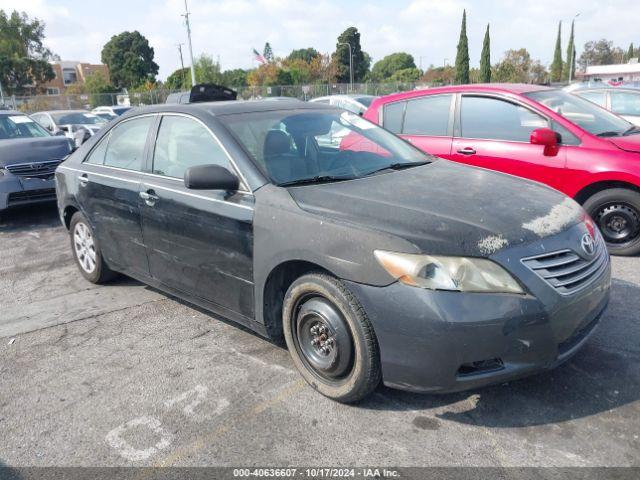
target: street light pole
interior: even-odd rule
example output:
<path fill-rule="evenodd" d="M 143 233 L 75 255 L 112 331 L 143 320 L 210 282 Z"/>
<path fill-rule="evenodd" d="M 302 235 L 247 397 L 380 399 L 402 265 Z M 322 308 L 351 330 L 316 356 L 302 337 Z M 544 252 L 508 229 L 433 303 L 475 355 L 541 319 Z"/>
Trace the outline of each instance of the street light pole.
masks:
<path fill-rule="evenodd" d="M 576 51 L 575 46 L 575 21 L 580 15 L 580 13 L 577 13 L 574 17 L 572 21 L 572 29 L 574 33 L 573 42 L 573 48 L 571 53 L 571 57 L 569 60 L 569 83 L 571 83 L 573 75 L 573 66 L 575 59 L 575 55 Z"/>
<path fill-rule="evenodd" d="M 4 95 L 2 87 L 2 83 L 0 81 L 0 106 L 4 106 L 5 104 Z"/>
<path fill-rule="evenodd" d="M 183 82 L 183 86 L 186 82 L 185 81 L 184 63 L 183 58 L 182 46 L 185 44 L 181 43 L 178 43 L 177 45 L 179 52 L 181 64 L 181 73 Z"/>
<path fill-rule="evenodd" d="M 190 24 L 189 19 L 190 13 L 188 9 L 187 0 L 185 0 L 185 14 L 184 14 L 186 26 L 188 38 L 188 42 L 191 64 L 191 70 L 192 86 L 195 86 L 196 82 L 196 78 L 194 62 L 192 45 Z"/>
<path fill-rule="evenodd" d="M 349 70 L 350 88 L 351 94 L 353 91 L 353 79 L 354 81 L 353 72 L 353 65 L 352 48 L 349 42 L 338 42 L 338 45 L 347 45 L 349 50 Z"/>

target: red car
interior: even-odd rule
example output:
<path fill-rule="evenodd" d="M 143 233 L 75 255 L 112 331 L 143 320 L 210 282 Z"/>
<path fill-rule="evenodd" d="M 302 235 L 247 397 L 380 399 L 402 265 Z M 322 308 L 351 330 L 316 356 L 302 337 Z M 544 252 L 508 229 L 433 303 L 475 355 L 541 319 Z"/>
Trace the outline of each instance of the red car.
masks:
<path fill-rule="evenodd" d="M 454 86 L 399 93 L 376 99 L 365 113 L 364 117 L 399 135 L 424 151 L 446 159 L 499 171 L 544 183 L 566 194 L 582 204 L 598 225 L 612 254 L 629 255 L 640 253 L 640 128 L 590 102 L 561 90 L 531 85 L 493 84 Z"/>

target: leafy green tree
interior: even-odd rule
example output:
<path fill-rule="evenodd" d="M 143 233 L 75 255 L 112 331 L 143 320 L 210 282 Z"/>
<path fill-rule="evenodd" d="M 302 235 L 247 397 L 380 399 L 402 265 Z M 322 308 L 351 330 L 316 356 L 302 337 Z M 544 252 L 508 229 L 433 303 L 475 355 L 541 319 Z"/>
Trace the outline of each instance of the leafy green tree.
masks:
<path fill-rule="evenodd" d="M 575 74 L 576 59 L 575 56 L 574 31 L 574 21 L 572 21 L 570 34 L 569 41 L 567 48 L 566 61 L 565 76 L 567 81 L 571 82 Z"/>
<path fill-rule="evenodd" d="M 316 49 L 312 48 L 304 48 L 302 49 L 297 49 L 292 51 L 287 58 L 288 61 L 301 60 L 305 62 L 310 63 L 315 59 L 321 55 Z"/>
<path fill-rule="evenodd" d="M 500 62 L 494 68 L 493 77 L 495 81 L 499 82 L 514 83 L 528 83 L 531 81 L 530 74 L 532 63 L 529 52 L 526 49 L 522 48 L 517 50 L 508 50 L 504 55 Z"/>
<path fill-rule="evenodd" d="M 463 16 L 459 40 L 457 47 L 457 51 L 455 63 L 456 73 L 455 82 L 458 84 L 469 84 L 469 63 L 468 40 L 466 32 L 466 10 L 463 10 Z"/>
<path fill-rule="evenodd" d="M 112 85 L 111 85 L 104 74 L 100 72 L 94 72 L 86 77 L 84 86 L 87 92 L 91 94 L 90 101 L 92 108 L 103 105 L 111 105 L 114 99 L 111 95 L 107 95 L 115 92 L 118 90 Z"/>
<path fill-rule="evenodd" d="M 112 82 L 118 88 L 126 88 L 137 87 L 149 81 L 154 82 L 159 68 L 154 61 L 154 50 L 149 44 L 148 40 L 137 31 L 130 32 L 126 31 L 112 37 L 103 48 L 101 57 L 104 64 L 108 65 Z"/>
<path fill-rule="evenodd" d="M 396 71 L 387 79 L 392 82 L 396 82 L 409 83 L 418 81 L 423 73 L 416 67 L 411 67 L 409 68 L 401 69 Z"/>
<path fill-rule="evenodd" d="M 386 56 L 374 64 L 371 72 L 371 76 L 374 81 L 383 81 L 388 79 L 398 71 L 409 69 L 417 69 L 413 56 L 404 52 L 398 52 Z"/>
<path fill-rule="evenodd" d="M 631 43 L 628 49 L 626 54 L 625 59 L 627 62 L 634 57 L 635 52 L 633 43 Z"/>
<path fill-rule="evenodd" d="M 269 42 L 266 42 L 263 51 L 263 56 L 267 62 L 271 63 L 274 59 L 274 56 L 272 48 Z"/>
<path fill-rule="evenodd" d="M 351 45 L 353 61 L 354 82 L 358 82 L 363 80 L 369 71 L 370 63 L 370 56 L 362 50 L 360 42 L 360 34 L 356 27 L 349 27 L 337 38 L 336 51 L 333 53 L 332 58 L 336 65 L 337 75 L 338 82 L 349 83 L 349 48 L 345 43 Z"/>
<path fill-rule="evenodd" d="M 247 78 L 247 71 L 240 69 L 234 69 L 232 70 L 227 70 L 222 73 L 222 84 L 226 86 L 233 87 L 240 87 L 248 85 Z"/>
<path fill-rule="evenodd" d="M 48 61 L 53 54 L 43 45 L 45 24 L 37 19 L 30 19 L 27 14 L 13 11 L 9 16 L 4 10 L 0 10 L 0 81 L 7 94 L 23 94 L 30 85 L 44 83 L 55 78 L 54 71 Z"/>
<path fill-rule="evenodd" d="M 613 46 L 613 42 L 605 39 L 601 39 L 597 41 L 590 41 L 585 43 L 583 51 L 578 60 L 578 65 L 584 70 L 587 66 L 596 65 L 603 65 L 619 63 L 623 56 L 623 52 L 621 48 Z"/>
<path fill-rule="evenodd" d="M 196 73 L 196 78 L 198 79 L 198 83 L 207 83 L 220 84 L 223 80 L 220 66 L 218 62 L 214 60 L 211 55 L 202 54 L 194 60 L 194 65 Z M 191 88 L 191 80 L 189 77 L 189 88 Z"/>
<path fill-rule="evenodd" d="M 165 88 L 172 90 L 185 90 L 190 88 L 190 68 L 185 68 L 183 69 L 178 69 L 168 76 L 164 84 Z"/>
<path fill-rule="evenodd" d="M 551 66 L 551 81 L 558 82 L 562 80 L 563 64 L 561 48 L 561 28 L 562 22 L 559 22 L 557 37 L 555 47 L 553 60 Z"/>
<path fill-rule="evenodd" d="M 490 27 L 488 23 L 483 41 L 483 45 L 480 62 L 480 82 L 487 83 L 491 83 L 491 69 L 490 46 Z"/>

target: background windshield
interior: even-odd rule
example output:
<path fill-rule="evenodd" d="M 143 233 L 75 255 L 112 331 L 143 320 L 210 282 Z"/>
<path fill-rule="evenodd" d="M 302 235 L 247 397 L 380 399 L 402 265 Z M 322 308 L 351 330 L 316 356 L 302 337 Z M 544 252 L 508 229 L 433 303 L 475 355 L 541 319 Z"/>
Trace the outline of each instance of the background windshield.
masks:
<path fill-rule="evenodd" d="M 80 124 L 101 124 L 106 122 L 106 120 L 101 118 L 94 114 L 86 112 L 66 112 L 64 113 L 55 113 L 51 115 L 57 125 Z"/>
<path fill-rule="evenodd" d="M 587 131 L 595 135 L 612 136 L 622 134 L 633 126 L 630 123 L 623 119 L 609 112 L 586 100 L 574 95 L 558 90 L 546 90 L 526 93 L 524 95 L 542 104 L 556 112 Z"/>
<path fill-rule="evenodd" d="M 51 135 L 46 130 L 26 115 L 0 115 L 0 139 L 30 138 L 33 137 L 46 137 Z"/>
<path fill-rule="evenodd" d="M 430 158 L 385 130 L 350 112 L 326 110 L 291 110 L 230 115 L 218 117 L 250 154 L 261 169 L 277 184 L 324 176 L 347 178 L 358 178 L 395 164 L 422 162 Z"/>

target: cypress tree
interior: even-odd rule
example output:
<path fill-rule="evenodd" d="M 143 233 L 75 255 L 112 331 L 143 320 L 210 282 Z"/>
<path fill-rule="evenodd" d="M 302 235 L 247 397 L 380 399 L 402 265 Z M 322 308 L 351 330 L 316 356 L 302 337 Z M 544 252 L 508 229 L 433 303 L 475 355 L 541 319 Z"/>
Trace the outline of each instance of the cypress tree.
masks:
<path fill-rule="evenodd" d="M 631 43 L 627 52 L 626 58 L 627 62 L 632 58 L 634 58 L 634 47 L 633 43 Z"/>
<path fill-rule="evenodd" d="M 488 23 L 484 38 L 482 51 L 481 55 L 480 66 L 480 81 L 486 83 L 491 83 L 491 71 L 490 48 L 490 28 Z"/>
<path fill-rule="evenodd" d="M 574 33 L 574 21 L 572 21 L 569 42 L 567 47 L 566 76 L 567 81 L 571 82 L 572 78 L 575 74 L 575 56 Z"/>
<path fill-rule="evenodd" d="M 559 22 L 558 32 L 557 37 L 554 54 L 553 61 L 551 65 L 551 81 L 558 82 L 562 80 L 563 63 L 561 49 L 561 22 Z"/>
<path fill-rule="evenodd" d="M 457 48 L 457 52 L 455 64 L 456 66 L 456 73 L 455 80 L 456 84 L 469 84 L 469 64 L 468 41 L 466 31 L 466 10 L 464 10 L 459 41 Z"/>

